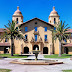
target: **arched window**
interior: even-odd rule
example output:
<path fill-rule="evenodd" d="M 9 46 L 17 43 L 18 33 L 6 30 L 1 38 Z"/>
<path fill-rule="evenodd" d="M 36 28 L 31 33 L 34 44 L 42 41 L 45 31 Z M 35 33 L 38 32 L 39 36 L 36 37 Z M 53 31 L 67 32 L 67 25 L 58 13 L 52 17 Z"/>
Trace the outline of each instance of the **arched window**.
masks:
<path fill-rule="evenodd" d="M 34 23 L 37 24 L 37 22 Z"/>
<path fill-rule="evenodd" d="M 27 39 L 27 35 L 25 35 L 25 41 L 29 40 Z"/>
<path fill-rule="evenodd" d="M 37 41 L 37 35 L 35 35 L 35 41 Z"/>
<path fill-rule="evenodd" d="M 56 27 L 54 27 L 54 30 L 56 30 Z"/>
<path fill-rule="evenodd" d="M 45 41 L 47 41 L 47 35 L 45 35 Z"/>
<path fill-rule="evenodd" d="M 16 27 L 16 28 L 18 32 L 18 27 Z"/>
<path fill-rule="evenodd" d="M 15 28 L 18 29 L 18 27 Z"/>
<path fill-rule="evenodd" d="M 29 31 L 28 30 L 28 27 L 25 27 L 25 32 Z"/>
<path fill-rule="evenodd" d="M 37 32 L 37 27 L 35 27 L 35 31 Z"/>
<path fill-rule="evenodd" d="M 8 42 L 8 39 L 5 39 L 5 42 Z"/>
<path fill-rule="evenodd" d="M 65 42 L 67 42 L 65 38 L 64 41 Z"/>
<path fill-rule="evenodd" d="M 54 18 L 54 25 L 56 22 L 56 18 Z"/>
<path fill-rule="evenodd" d="M 16 21 L 18 25 L 18 17 L 16 20 Z"/>
<path fill-rule="evenodd" d="M 47 27 L 44 27 L 45 31 L 46 33 L 47 31 Z"/>

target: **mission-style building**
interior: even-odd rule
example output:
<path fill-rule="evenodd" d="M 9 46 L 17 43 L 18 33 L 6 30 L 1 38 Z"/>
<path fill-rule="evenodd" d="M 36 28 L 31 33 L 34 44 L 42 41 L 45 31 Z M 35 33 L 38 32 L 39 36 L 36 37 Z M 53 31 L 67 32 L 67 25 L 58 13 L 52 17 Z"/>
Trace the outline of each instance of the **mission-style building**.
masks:
<path fill-rule="evenodd" d="M 34 18 L 25 22 L 23 22 L 23 16 L 20 10 L 19 11 L 19 7 L 17 7 L 17 9 L 14 13 L 12 17 L 12 20 L 15 21 L 16 21 L 16 28 L 18 25 L 22 25 L 19 27 L 21 28 L 21 32 L 25 38 L 24 40 L 19 40 L 17 37 L 14 41 L 14 46 L 15 44 L 14 49 L 14 54 L 33 54 L 32 51 L 33 50 L 37 49 L 36 48 L 41 51 L 40 54 L 59 54 L 59 41 L 58 39 L 55 41 L 52 40 L 52 33 L 51 29 L 54 29 L 54 25 L 58 25 L 58 24 L 60 21 L 60 17 L 55 9 L 55 7 L 53 7 L 53 9 L 50 14 L 48 20 L 49 18 L 49 22 L 46 22 L 38 18 Z M 69 37 L 70 38 L 66 40 L 68 41 L 63 40 L 62 43 L 62 53 L 71 54 L 72 54 L 72 33 L 72 29 L 70 29 L 65 33 L 71 34 Z M 0 41 L 0 54 L 9 53 L 11 53 L 11 40 L 9 39 L 4 39 L 4 41 L 3 39 L 1 43 Z M 3 32 L 3 28 L 0 28 L 0 35 L 3 34 L 4 30 Z"/>

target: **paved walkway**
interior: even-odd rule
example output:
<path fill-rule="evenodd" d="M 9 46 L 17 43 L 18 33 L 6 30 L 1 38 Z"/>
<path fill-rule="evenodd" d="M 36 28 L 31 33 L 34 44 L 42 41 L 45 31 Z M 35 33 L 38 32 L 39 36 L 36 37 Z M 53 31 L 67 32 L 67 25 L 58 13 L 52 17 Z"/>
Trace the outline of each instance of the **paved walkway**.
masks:
<path fill-rule="evenodd" d="M 64 64 L 52 65 L 26 65 L 14 64 L 8 63 L 13 60 L 14 60 L 14 58 L 6 58 L 4 59 L 0 59 L 0 68 L 9 69 L 13 70 L 10 72 L 62 72 L 62 70 L 71 69 L 72 69 L 72 62 L 69 58 L 65 59 L 52 59 L 55 60 L 59 60 L 64 62 Z M 46 59 L 50 59 L 52 58 L 48 58 Z M 15 58 L 15 60 L 16 59 L 18 58 Z M 42 57 L 41 55 L 40 57 Z M 29 56 L 29 58 L 30 58 L 30 57 Z"/>

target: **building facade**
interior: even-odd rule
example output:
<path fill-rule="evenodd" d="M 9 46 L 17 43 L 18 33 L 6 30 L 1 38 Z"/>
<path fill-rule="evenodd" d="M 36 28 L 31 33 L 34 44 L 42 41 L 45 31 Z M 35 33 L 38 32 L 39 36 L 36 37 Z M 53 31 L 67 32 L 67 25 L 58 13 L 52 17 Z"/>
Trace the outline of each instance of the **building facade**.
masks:
<path fill-rule="evenodd" d="M 36 49 L 36 48 L 41 51 L 40 54 L 59 54 L 59 42 L 57 39 L 56 42 L 53 42 L 52 37 L 52 33 L 51 29 L 54 29 L 54 25 L 58 25 L 58 24 L 60 21 L 60 17 L 55 9 L 55 7 L 53 7 L 53 9 L 50 14 L 49 17 L 49 21 L 48 23 L 38 18 L 34 18 L 28 21 L 24 22 L 23 21 L 23 16 L 20 10 L 19 11 L 19 7 L 17 7 L 17 9 L 14 13 L 12 17 L 12 20 L 16 22 L 16 28 L 18 25 L 22 25 L 19 27 L 21 28 L 21 32 L 25 38 L 24 40 L 19 40 L 17 37 L 14 41 L 14 54 L 33 54 L 32 51 Z M 11 53 L 11 42 L 9 38 L 9 40 L 5 39 L 1 42 L 0 43 L 0 52 L 1 54 L 6 53 Z M 66 42 L 67 43 L 63 45 L 62 52 L 62 53 L 66 52 L 64 51 L 65 49 L 63 48 L 67 48 L 64 46 L 68 43 Z M 0 35 L 3 34 L 3 29 L 0 29 Z M 70 39 L 71 41 L 70 37 L 68 40 Z"/>

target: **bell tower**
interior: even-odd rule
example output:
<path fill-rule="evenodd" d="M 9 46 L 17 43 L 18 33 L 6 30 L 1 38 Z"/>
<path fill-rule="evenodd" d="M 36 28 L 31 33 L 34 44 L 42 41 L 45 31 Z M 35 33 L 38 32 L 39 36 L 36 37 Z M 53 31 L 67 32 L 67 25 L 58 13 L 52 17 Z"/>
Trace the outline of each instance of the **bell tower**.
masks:
<path fill-rule="evenodd" d="M 53 12 L 52 10 L 49 16 L 49 23 L 54 24 L 58 24 L 60 21 L 59 17 L 60 19 L 60 17 L 57 12 L 56 10 L 55 12 L 55 7 L 53 7 Z"/>
<path fill-rule="evenodd" d="M 23 16 L 20 10 L 19 11 L 19 6 L 17 6 L 17 9 L 14 13 L 12 17 L 12 21 L 15 21 L 17 25 L 18 24 L 22 24 L 23 22 Z"/>

